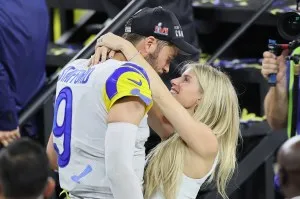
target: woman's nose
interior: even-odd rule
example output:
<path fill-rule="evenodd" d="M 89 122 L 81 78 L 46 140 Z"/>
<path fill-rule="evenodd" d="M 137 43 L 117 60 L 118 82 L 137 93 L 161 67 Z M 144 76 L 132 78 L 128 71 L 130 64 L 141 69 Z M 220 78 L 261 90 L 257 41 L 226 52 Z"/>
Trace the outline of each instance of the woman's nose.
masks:
<path fill-rule="evenodd" d="M 177 78 L 173 79 L 170 81 L 172 86 L 174 85 L 178 85 L 178 79 L 180 78 Z"/>

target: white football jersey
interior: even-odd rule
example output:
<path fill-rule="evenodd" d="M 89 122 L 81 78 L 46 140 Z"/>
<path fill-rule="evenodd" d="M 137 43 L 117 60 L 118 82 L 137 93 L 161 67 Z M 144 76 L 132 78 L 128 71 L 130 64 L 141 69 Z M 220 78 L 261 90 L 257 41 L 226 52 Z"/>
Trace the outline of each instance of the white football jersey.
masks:
<path fill-rule="evenodd" d="M 117 100 L 125 96 L 138 96 L 144 101 L 147 106 L 148 111 L 152 105 L 152 101 L 148 78 L 145 72 L 141 67 L 129 62 L 123 62 L 111 59 L 92 67 L 87 67 L 89 60 L 81 59 L 70 63 L 62 70 L 57 84 L 53 126 L 53 137 L 54 147 L 58 155 L 59 174 L 60 184 L 62 188 L 69 192 L 71 197 L 78 198 L 90 198 L 109 199 L 113 198 L 108 179 L 105 172 L 105 135 L 107 128 L 106 120 L 108 111 Z M 146 114 L 139 126 L 135 148 L 133 162 L 134 169 L 141 182 L 141 188 L 142 188 L 145 159 L 145 149 L 144 145 L 149 135 L 149 128 L 147 124 Z"/>

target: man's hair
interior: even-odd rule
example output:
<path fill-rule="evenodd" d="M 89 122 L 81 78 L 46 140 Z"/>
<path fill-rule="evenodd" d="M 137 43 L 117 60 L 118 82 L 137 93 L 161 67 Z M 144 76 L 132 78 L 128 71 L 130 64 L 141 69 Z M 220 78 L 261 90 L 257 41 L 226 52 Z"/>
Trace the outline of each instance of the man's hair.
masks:
<path fill-rule="evenodd" d="M 122 37 L 130 42 L 135 46 L 137 45 L 137 43 L 141 41 L 141 40 L 146 38 L 147 37 L 138 34 L 132 33 L 124 33 Z"/>
<path fill-rule="evenodd" d="M 5 199 L 6 198 L 18 199 L 20 198 L 25 199 L 23 198 L 29 199 L 36 198 L 42 194 L 47 183 L 50 169 L 49 166 L 49 162 L 45 150 L 39 145 L 33 141 L 26 139 L 22 138 L 9 145 L 7 148 L 3 148 L 0 152 L 0 182 Z"/>
<path fill-rule="evenodd" d="M 141 40 L 146 38 L 146 36 L 144 36 L 134 33 L 124 33 L 122 36 L 122 37 L 130 42 L 135 46 L 141 41 Z M 175 46 L 169 42 L 157 39 L 158 41 L 158 48 L 159 50 L 163 48 L 161 47 L 168 46 Z"/>

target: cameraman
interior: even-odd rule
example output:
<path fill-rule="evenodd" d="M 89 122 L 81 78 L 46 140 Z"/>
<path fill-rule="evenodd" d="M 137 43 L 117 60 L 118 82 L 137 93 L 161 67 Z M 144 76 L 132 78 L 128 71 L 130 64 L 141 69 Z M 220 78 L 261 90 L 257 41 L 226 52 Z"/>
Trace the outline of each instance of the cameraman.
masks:
<path fill-rule="evenodd" d="M 287 79 L 288 81 L 287 74 L 287 68 L 286 64 L 285 59 L 288 54 L 288 50 L 284 50 L 281 55 L 277 57 L 273 54 L 267 51 L 263 53 L 262 69 L 261 72 L 264 77 L 268 79 L 269 74 L 276 73 L 276 79 L 277 81 L 276 86 L 270 88 L 265 98 L 264 105 L 266 117 L 268 122 L 272 129 L 278 129 L 285 128 L 287 123 L 288 109 L 288 94 Z"/>

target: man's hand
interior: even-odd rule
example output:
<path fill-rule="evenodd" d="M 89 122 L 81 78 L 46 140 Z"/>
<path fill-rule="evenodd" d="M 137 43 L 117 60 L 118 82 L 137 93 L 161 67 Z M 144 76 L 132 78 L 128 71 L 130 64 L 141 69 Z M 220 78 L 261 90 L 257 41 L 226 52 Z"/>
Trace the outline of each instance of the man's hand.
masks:
<path fill-rule="evenodd" d="M 277 85 L 286 88 L 286 64 L 285 59 L 288 54 L 288 50 L 286 50 L 282 52 L 282 54 L 278 57 L 277 57 L 273 54 L 272 53 L 267 51 L 263 53 L 262 69 L 261 72 L 264 77 L 264 78 L 268 79 L 268 76 L 273 73 L 276 73 Z"/>
<path fill-rule="evenodd" d="M 288 50 L 284 50 L 278 58 L 273 54 L 269 52 L 264 52 L 263 57 L 261 74 L 267 79 L 269 74 L 276 73 L 276 87 L 271 87 L 265 98 L 264 105 L 265 111 L 269 125 L 274 129 L 280 129 L 286 127 L 287 122 L 288 106 L 287 87 L 286 68 L 286 63 L 285 59 L 288 54 Z"/>
<path fill-rule="evenodd" d="M 20 138 L 19 128 L 16 129 L 11 131 L 0 131 L 0 143 L 4 146 L 6 147 L 7 146 L 14 141 Z"/>

